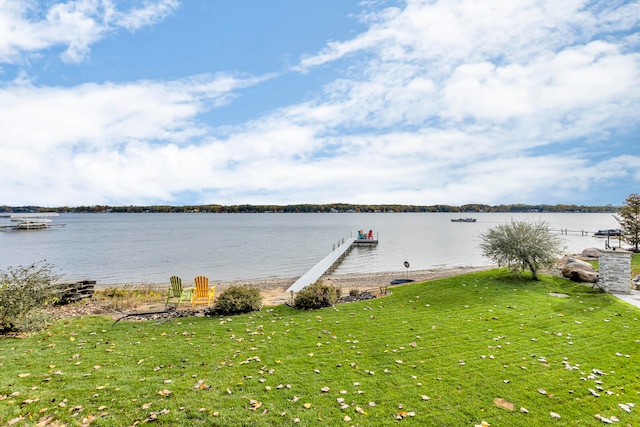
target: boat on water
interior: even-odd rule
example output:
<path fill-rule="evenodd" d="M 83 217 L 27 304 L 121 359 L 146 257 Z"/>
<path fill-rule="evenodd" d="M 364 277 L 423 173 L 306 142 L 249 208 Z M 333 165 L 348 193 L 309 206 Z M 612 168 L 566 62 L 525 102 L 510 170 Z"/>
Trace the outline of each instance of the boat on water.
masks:
<path fill-rule="evenodd" d="M 609 237 L 611 236 L 618 237 L 622 235 L 622 233 L 621 229 L 603 229 L 595 232 L 594 235 L 596 237 Z"/>
<path fill-rule="evenodd" d="M 451 222 L 476 222 L 476 218 L 466 217 L 468 218 L 463 218 L 451 219 Z"/>

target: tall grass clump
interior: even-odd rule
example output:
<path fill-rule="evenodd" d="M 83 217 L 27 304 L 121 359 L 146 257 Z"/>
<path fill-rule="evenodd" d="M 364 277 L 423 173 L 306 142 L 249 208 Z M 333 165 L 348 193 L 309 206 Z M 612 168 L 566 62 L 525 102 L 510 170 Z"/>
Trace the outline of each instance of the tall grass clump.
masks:
<path fill-rule="evenodd" d="M 58 278 L 53 271 L 53 266 L 45 262 L 41 262 L 26 266 L 11 267 L 0 272 L 0 333 L 29 331 L 38 329 L 46 323 L 47 316 L 42 309 L 56 301 L 59 291 L 52 283 Z"/>
<path fill-rule="evenodd" d="M 157 285 L 143 284 L 139 285 L 127 284 L 129 285 L 109 287 L 96 291 L 93 295 L 92 299 L 99 301 L 103 304 L 105 310 L 121 311 L 131 309 L 139 306 L 140 304 L 155 303 L 162 297 L 163 291 Z"/>

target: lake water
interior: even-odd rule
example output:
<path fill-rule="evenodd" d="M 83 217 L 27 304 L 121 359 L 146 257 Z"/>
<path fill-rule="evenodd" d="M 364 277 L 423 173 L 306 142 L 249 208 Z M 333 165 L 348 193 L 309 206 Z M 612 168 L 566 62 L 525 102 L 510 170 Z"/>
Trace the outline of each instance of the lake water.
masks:
<path fill-rule="evenodd" d="M 411 270 L 486 265 L 490 262 L 481 256 L 479 234 L 491 227 L 514 219 L 547 221 L 552 230 L 568 229 L 570 233 L 562 236 L 568 254 L 579 253 L 586 247 L 604 248 L 604 240 L 591 236 L 597 229 L 619 228 L 613 214 L 546 213 L 513 214 L 491 213 L 469 214 L 444 213 L 234 214 L 135 214 L 106 213 L 102 214 L 62 214 L 53 221 L 66 225 L 45 230 L 0 232 L 0 269 L 46 260 L 65 278 L 97 280 L 98 284 L 167 283 L 170 275 L 179 275 L 186 279 L 201 275 L 220 281 L 298 277 L 331 252 L 334 245 L 342 239 L 354 236 L 359 229 L 373 230 L 380 243 L 375 247 L 356 247 L 336 270 L 336 274 L 405 271 L 404 261 L 409 261 Z M 452 223 L 450 219 L 470 215 L 478 220 L 474 223 Z M 580 235 L 581 229 L 589 233 L 585 236 Z"/>

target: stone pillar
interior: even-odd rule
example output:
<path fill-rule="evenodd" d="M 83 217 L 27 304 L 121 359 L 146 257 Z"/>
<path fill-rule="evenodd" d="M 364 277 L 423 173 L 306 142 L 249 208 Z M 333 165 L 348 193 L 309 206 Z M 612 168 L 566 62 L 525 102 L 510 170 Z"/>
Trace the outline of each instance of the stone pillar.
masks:
<path fill-rule="evenodd" d="M 605 292 L 627 294 L 631 294 L 631 252 L 615 248 L 617 249 L 611 249 L 599 250 L 599 273 L 598 284 Z"/>

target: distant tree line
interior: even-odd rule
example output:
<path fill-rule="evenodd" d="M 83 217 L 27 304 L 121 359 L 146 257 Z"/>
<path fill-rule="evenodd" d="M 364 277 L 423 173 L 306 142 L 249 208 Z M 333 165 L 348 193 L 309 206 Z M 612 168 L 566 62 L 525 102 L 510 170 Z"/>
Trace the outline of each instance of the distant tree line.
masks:
<path fill-rule="evenodd" d="M 54 212 L 69 213 L 101 213 L 106 212 L 129 213 L 183 213 L 190 212 L 213 213 L 295 213 L 350 212 L 445 212 L 464 213 L 497 212 L 505 213 L 514 212 L 565 212 L 588 213 L 618 213 L 621 208 L 610 205 L 602 206 L 591 206 L 562 204 L 552 205 L 507 204 L 494 206 L 482 204 L 467 204 L 459 206 L 443 205 L 362 204 L 336 203 L 329 204 L 258 205 L 245 204 L 239 205 L 220 205 L 216 204 L 175 206 L 167 205 L 137 206 L 117 206 L 99 205 L 70 207 L 8 206 L 0 206 L 0 213 Z"/>

